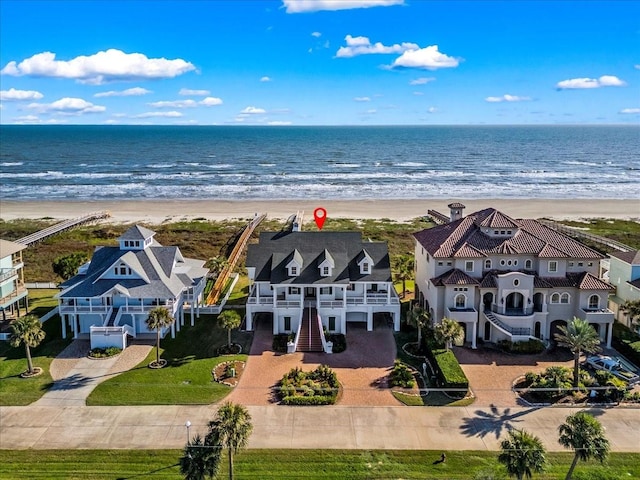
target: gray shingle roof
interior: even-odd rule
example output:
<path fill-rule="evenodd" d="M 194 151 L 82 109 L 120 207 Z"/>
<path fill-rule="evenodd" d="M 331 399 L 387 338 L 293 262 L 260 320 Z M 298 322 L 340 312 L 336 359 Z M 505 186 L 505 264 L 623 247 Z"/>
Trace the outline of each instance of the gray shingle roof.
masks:
<path fill-rule="evenodd" d="M 168 299 L 177 298 L 183 289 L 195 284 L 209 271 L 203 267 L 204 261 L 192 259 L 184 259 L 177 247 L 165 247 L 159 246 L 150 246 L 143 250 L 121 250 L 117 247 L 100 247 L 95 250 L 88 268 L 85 274 L 77 275 L 63 283 L 61 287 L 66 289 L 59 296 L 63 298 L 93 297 L 104 295 L 114 288 L 119 287 L 125 289 L 132 298 L 163 298 Z M 104 278 L 105 274 L 121 262 L 126 263 L 140 278 L 133 279 L 127 278 Z"/>
<path fill-rule="evenodd" d="M 150 237 L 154 236 L 155 232 L 151 230 L 144 227 L 138 225 L 134 225 L 125 232 L 118 238 L 121 240 L 143 240 Z"/>
<path fill-rule="evenodd" d="M 363 242 L 360 232 L 262 232 L 258 243 L 248 245 L 246 267 L 255 268 L 255 280 L 275 284 L 348 283 L 352 281 L 362 282 L 391 281 L 390 265 L 387 244 L 383 242 Z M 301 272 L 297 277 L 289 277 L 286 267 L 296 249 L 302 258 L 303 264 Z M 363 250 L 374 260 L 369 274 L 361 274 L 356 260 L 363 255 Z M 331 277 L 323 277 L 318 267 L 327 257 L 325 251 L 333 258 L 334 266 Z"/>
<path fill-rule="evenodd" d="M 18 252 L 28 247 L 22 244 L 17 243 L 1 239 L 0 240 L 0 258 L 3 258 Z"/>

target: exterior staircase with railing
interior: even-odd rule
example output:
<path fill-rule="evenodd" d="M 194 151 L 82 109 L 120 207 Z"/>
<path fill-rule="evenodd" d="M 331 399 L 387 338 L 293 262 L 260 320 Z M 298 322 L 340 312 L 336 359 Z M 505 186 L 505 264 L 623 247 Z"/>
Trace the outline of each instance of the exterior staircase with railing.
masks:
<path fill-rule="evenodd" d="M 522 336 L 531 337 L 531 329 L 526 327 L 512 327 L 506 324 L 500 320 L 495 316 L 491 310 L 485 310 L 484 314 L 489 321 L 496 327 L 502 331 L 512 336 Z"/>
<path fill-rule="evenodd" d="M 118 316 L 119 308 L 112 308 L 110 315 L 105 325 L 105 326 L 110 327 L 114 326 L 115 324 L 116 317 Z"/>
<path fill-rule="evenodd" d="M 302 352 L 324 352 L 319 323 L 317 320 L 317 309 L 313 307 L 308 307 L 304 309 L 300 331 L 297 344 L 297 351 Z"/>

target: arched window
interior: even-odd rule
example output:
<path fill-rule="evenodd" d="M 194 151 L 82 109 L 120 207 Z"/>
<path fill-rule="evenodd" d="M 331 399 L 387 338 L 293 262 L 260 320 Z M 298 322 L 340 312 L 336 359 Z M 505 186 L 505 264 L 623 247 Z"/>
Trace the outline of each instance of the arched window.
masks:
<path fill-rule="evenodd" d="M 589 309 L 593 309 L 594 310 L 599 308 L 600 297 L 598 295 L 594 294 L 589 297 L 588 306 Z"/>
<path fill-rule="evenodd" d="M 528 259 L 525 262 L 525 269 L 531 269 L 532 267 L 532 260 Z"/>
<path fill-rule="evenodd" d="M 553 303 L 560 303 L 560 297 L 559 293 L 555 293 L 551 295 L 550 302 Z"/>
<path fill-rule="evenodd" d="M 485 269 L 487 269 L 487 270 L 492 268 L 492 263 L 490 259 L 486 259 L 485 262 Z"/>
<path fill-rule="evenodd" d="M 463 294 L 458 294 L 455 298 L 455 308 L 459 309 L 463 309 L 466 308 L 466 296 Z"/>
<path fill-rule="evenodd" d="M 564 292 L 560 297 L 560 303 L 565 304 L 571 303 L 570 302 L 570 298 L 569 293 Z"/>

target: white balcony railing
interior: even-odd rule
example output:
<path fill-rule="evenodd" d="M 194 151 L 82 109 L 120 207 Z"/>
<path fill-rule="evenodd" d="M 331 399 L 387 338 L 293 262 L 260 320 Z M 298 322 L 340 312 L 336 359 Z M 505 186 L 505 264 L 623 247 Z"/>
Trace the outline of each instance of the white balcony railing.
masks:
<path fill-rule="evenodd" d="M 75 305 L 61 304 L 58 311 L 62 314 L 94 313 L 99 314 L 104 314 L 108 312 L 112 306 L 99 304 L 100 305 Z"/>
<path fill-rule="evenodd" d="M 344 302 L 342 300 L 338 301 L 324 300 L 320 300 L 320 308 L 340 308 L 344 306 Z"/>
<path fill-rule="evenodd" d="M 247 301 L 248 304 L 269 305 L 273 304 L 273 297 L 271 296 L 262 296 L 258 297 L 252 296 L 254 297 L 249 297 Z"/>
<path fill-rule="evenodd" d="M 473 322 L 478 320 L 478 313 L 475 309 L 471 308 L 467 309 L 459 309 L 446 307 L 446 316 L 461 322 Z"/>
<path fill-rule="evenodd" d="M 276 304 L 277 307 L 282 308 L 301 308 L 302 306 L 300 301 L 296 301 L 278 300 Z"/>
<path fill-rule="evenodd" d="M 581 309 L 581 314 L 582 318 L 590 322 L 606 322 L 613 321 L 614 317 L 614 312 L 606 308 L 601 309 Z"/>
<path fill-rule="evenodd" d="M 2 282 L 13 277 L 15 277 L 18 275 L 18 271 L 15 267 L 10 269 L 1 269 L 0 272 L 0 282 Z"/>

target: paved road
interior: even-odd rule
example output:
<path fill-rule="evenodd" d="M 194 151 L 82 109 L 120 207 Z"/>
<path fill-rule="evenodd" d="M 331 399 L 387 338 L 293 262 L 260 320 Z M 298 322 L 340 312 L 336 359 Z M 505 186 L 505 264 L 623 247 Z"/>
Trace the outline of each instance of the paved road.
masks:
<path fill-rule="evenodd" d="M 550 451 L 564 450 L 557 442 L 557 429 L 567 415 L 579 410 L 574 408 L 536 408 L 412 407 L 360 407 L 344 406 L 322 407 L 290 407 L 274 406 L 248 406 L 253 419 L 254 431 L 249 443 L 249 448 L 405 449 L 468 450 L 498 450 L 500 438 L 509 427 L 523 428 L 538 435 Z M 206 423 L 213 417 L 216 406 L 70 407 L 41 407 L 33 406 L 0 408 L 0 449 L 45 449 L 66 448 L 89 449 L 147 449 L 184 447 L 187 437 L 185 423 L 188 419 L 192 423 L 190 434 L 204 433 Z M 640 452 L 640 409 L 589 409 L 604 425 L 613 450 L 621 452 Z"/>

